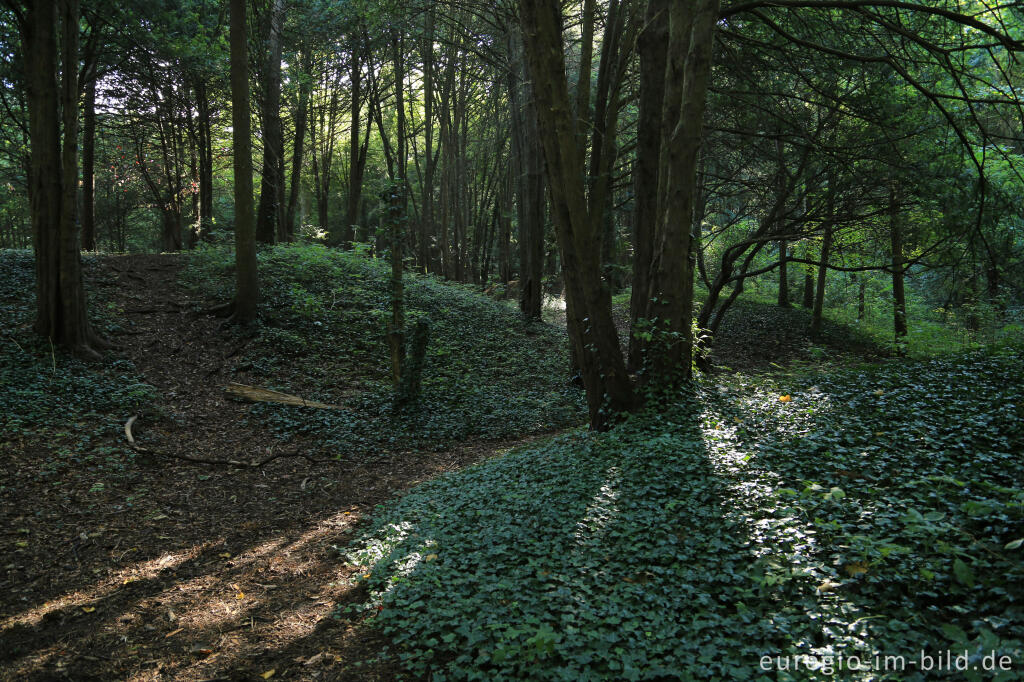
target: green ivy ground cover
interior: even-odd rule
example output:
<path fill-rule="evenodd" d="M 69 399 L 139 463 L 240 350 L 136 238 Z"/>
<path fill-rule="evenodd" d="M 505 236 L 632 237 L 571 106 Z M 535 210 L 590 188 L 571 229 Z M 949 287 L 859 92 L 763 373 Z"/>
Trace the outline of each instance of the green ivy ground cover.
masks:
<path fill-rule="evenodd" d="M 34 288 L 34 264 L 31 251 L 0 251 L 0 329 L 4 330 L 0 350 L 0 443 L 42 442 L 58 456 L 43 463 L 38 476 L 54 475 L 65 467 L 90 463 L 98 468 L 123 470 L 134 454 L 126 447 L 112 445 L 127 418 L 152 403 L 155 393 L 153 387 L 140 381 L 131 362 L 108 357 L 102 363 L 84 363 L 66 354 L 32 332 L 31 325 L 35 311 Z M 106 309 L 101 293 L 90 289 L 93 324 L 107 335 L 116 329 L 115 322 L 104 315 Z M 93 273 L 96 264 L 90 259 L 85 259 L 85 268 Z"/>
<path fill-rule="evenodd" d="M 422 485 L 379 513 L 372 531 L 346 551 L 346 559 L 363 565 L 372 600 L 363 607 L 393 642 L 389 655 L 414 677 L 484 680 L 709 679 L 1019 679 L 1024 673 L 1024 359 L 1019 349 L 800 378 L 779 385 L 737 377 L 631 419 L 608 434 L 571 433 Z M 936 666 L 970 667 L 945 673 Z"/>
<path fill-rule="evenodd" d="M 577 425 L 586 418 L 580 390 L 569 385 L 567 339 L 564 330 L 542 324 L 526 325 L 518 312 L 471 287 L 407 273 L 405 284 L 407 330 L 421 317 L 430 320 L 431 332 L 423 378 L 423 395 L 420 403 L 401 410 L 393 410 L 388 351 L 384 335 L 390 311 L 389 264 L 357 253 L 309 245 L 281 245 L 260 251 L 261 302 L 259 338 L 245 349 L 239 368 L 250 373 L 260 385 L 328 403 L 344 403 L 350 410 L 328 412 L 266 403 L 253 408 L 253 418 L 264 420 L 284 440 L 305 433 L 341 457 L 353 452 L 443 447 L 468 438 L 506 438 Z M 214 298 L 229 299 L 233 292 L 232 253 L 223 249 L 203 249 L 195 254 L 184 276 L 187 283 Z"/>

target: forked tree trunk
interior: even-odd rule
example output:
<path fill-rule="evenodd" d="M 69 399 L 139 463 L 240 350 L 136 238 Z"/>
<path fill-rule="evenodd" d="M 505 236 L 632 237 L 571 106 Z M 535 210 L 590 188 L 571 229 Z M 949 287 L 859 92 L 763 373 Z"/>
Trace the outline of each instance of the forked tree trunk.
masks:
<path fill-rule="evenodd" d="M 520 5 L 526 61 L 534 86 L 539 135 L 546 160 L 554 223 L 561 253 L 566 288 L 568 328 L 586 392 L 592 428 L 600 430 L 609 427 L 613 414 L 634 409 L 638 402 L 627 374 L 611 312 L 611 297 L 601 273 L 599 235 L 594 233 L 595 222 L 588 213 L 583 183 L 584 176 L 583 159 L 577 144 L 567 88 L 562 40 L 560 5 L 552 0 L 521 0 Z"/>
<path fill-rule="evenodd" d="M 230 0 L 230 74 L 232 105 L 234 185 L 235 210 L 236 290 L 232 314 L 233 322 L 246 325 L 255 319 L 258 299 L 258 279 L 253 201 L 252 161 L 246 18 L 246 0 Z"/>

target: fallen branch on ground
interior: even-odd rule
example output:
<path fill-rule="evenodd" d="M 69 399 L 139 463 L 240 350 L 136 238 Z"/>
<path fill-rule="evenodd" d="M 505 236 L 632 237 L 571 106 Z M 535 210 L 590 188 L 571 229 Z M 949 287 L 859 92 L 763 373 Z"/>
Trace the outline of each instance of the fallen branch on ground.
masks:
<path fill-rule="evenodd" d="M 319 459 L 298 451 L 283 452 L 272 454 L 272 448 L 267 449 L 269 456 L 261 460 L 254 460 L 250 462 L 244 462 L 236 460 L 215 460 L 193 457 L 176 453 L 165 452 L 139 446 L 135 441 L 132 430 L 132 426 L 138 420 L 138 415 L 134 415 L 125 423 L 124 430 L 128 444 L 134 450 L 142 454 L 154 455 L 172 458 L 193 463 L 217 466 L 227 466 L 245 468 L 259 468 L 279 458 L 294 457 L 302 458 L 312 463 L 332 463 L 337 460 Z"/>
<path fill-rule="evenodd" d="M 246 385 L 232 382 L 225 386 L 225 391 L 230 394 L 254 402 L 269 402 L 322 409 L 345 410 L 349 409 L 342 406 L 327 404 L 316 401 L 309 401 L 297 396 L 292 395 L 259 387 Z"/>

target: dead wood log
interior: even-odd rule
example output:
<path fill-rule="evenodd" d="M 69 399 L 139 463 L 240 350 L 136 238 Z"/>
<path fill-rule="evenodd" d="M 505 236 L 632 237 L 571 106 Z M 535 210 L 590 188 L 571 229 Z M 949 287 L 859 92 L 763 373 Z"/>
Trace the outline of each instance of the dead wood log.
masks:
<path fill-rule="evenodd" d="M 252 386 L 231 382 L 224 387 L 225 392 L 233 396 L 254 402 L 271 402 L 289 405 L 336 410 L 345 410 L 350 409 L 342 406 L 328 404 L 316 401 L 312 401 L 296 396 L 260 387 Z"/>

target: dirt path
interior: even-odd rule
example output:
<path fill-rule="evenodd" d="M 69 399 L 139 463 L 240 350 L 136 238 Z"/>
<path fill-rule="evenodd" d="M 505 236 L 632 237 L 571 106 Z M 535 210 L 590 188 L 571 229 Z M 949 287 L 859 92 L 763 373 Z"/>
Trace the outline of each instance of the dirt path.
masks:
<path fill-rule="evenodd" d="M 38 445 L 19 449 L 5 467 L 15 474 L 2 499 L 21 501 L 0 511 L 2 524 L 26 535 L 16 555 L 5 558 L 7 580 L 0 584 L 0 680 L 116 680 L 389 679 L 387 667 L 357 665 L 373 656 L 383 643 L 341 611 L 359 598 L 353 567 L 344 564 L 336 547 L 347 545 L 371 508 L 414 483 L 494 454 L 515 443 L 466 445 L 444 453 L 410 453 L 383 459 L 315 464 L 299 458 L 281 458 L 259 469 L 199 465 L 166 456 L 141 456 L 116 476 L 85 464 L 69 472 L 57 484 L 31 474 L 53 454 Z M 266 456 L 276 439 L 246 419 L 249 406 L 225 399 L 222 385 L 245 378 L 231 372 L 243 341 L 219 329 L 220 321 L 195 311 L 207 302 L 191 301 L 176 281 L 180 260 L 174 256 L 125 256 L 106 259 L 96 285 L 109 287 L 109 298 L 124 311 L 125 333 L 116 338 L 142 378 L 160 391 L 159 411 L 141 415 L 134 430 L 141 446 L 163 453 L 221 460 L 249 461 Z"/>

